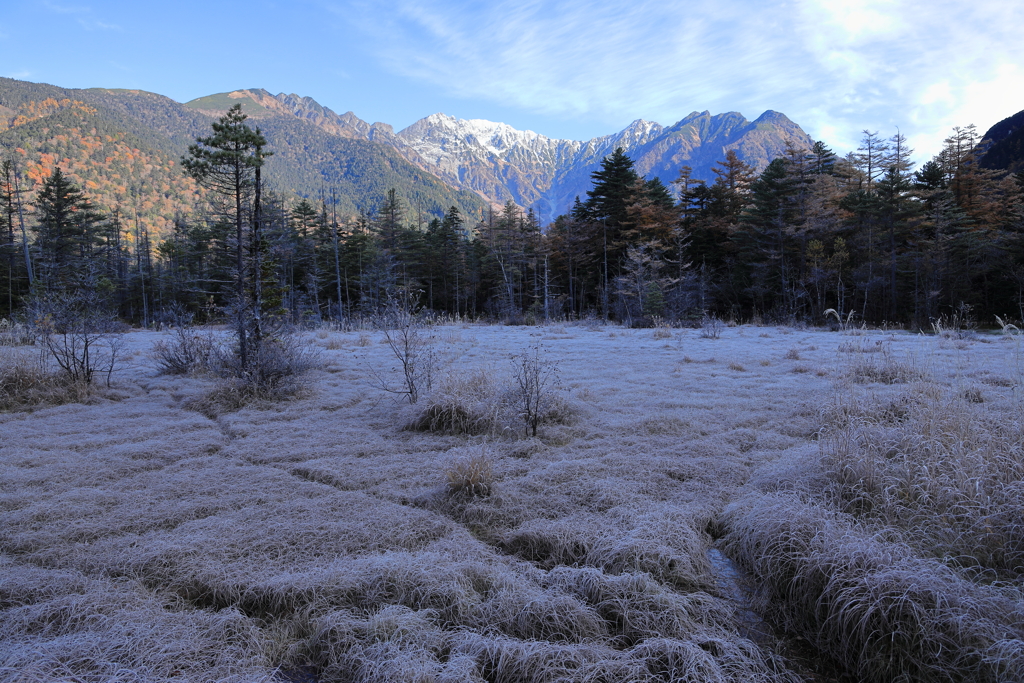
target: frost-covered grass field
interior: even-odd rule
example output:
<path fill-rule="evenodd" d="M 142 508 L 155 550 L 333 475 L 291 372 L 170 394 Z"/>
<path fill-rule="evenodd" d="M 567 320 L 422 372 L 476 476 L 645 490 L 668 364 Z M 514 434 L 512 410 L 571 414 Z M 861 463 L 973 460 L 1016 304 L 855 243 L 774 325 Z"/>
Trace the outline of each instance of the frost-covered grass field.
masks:
<path fill-rule="evenodd" d="M 186 408 L 217 382 L 207 377 L 159 376 L 151 347 L 171 333 L 130 332 L 128 361 L 89 402 L 0 413 L 0 680 L 37 681 L 795 681 L 840 666 L 858 681 L 1024 680 L 1024 432 L 1024 360 L 1019 337 L 990 334 L 927 336 L 877 331 L 847 333 L 746 326 L 726 328 L 719 339 L 702 338 L 699 330 L 633 330 L 597 325 L 522 327 L 455 325 L 432 328 L 437 354 L 451 362 L 434 377 L 434 388 L 508 385 L 509 356 L 537 348 L 546 367 L 557 368 L 558 419 L 541 424 L 536 437 L 500 430 L 473 435 L 408 430 L 432 399 L 408 406 L 380 390 L 376 376 L 398 366 L 379 332 L 310 332 L 307 341 L 320 348 L 320 368 L 304 378 L 307 389 L 294 399 L 209 416 Z M 799 638 L 818 672 L 785 660 Z M 32 346 L 0 348 L 5 363 L 38 353 Z M 481 478 L 486 487 L 454 487 L 464 475 Z M 748 575 L 740 583 L 722 552 Z"/>

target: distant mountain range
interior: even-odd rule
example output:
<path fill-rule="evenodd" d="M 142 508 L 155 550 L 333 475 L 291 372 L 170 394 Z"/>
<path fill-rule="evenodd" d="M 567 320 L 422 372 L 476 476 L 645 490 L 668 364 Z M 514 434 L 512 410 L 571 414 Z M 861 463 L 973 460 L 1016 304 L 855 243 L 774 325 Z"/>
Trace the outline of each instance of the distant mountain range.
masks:
<path fill-rule="evenodd" d="M 692 166 L 695 179 L 714 180 L 712 169 L 731 148 L 745 161 L 760 171 L 784 151 L 787 141 L 798 147 L 810 147 L 814 140 L 783 114 L 768 110 L 752 123 L 736 112 L 716 115 L 694 112 L 670 127 L 638 119 L 620 132 L 586 141 L 552 139 L 531 131 L 521 131 L 507 125 L 484 120 L 462 120 L 439 113 L 423 118 L 398 133 L 389 124 L 364 122 L 351 112 L 339 115 L 310 98 L 251 89 L 203 97 L 185 104 L 189 107 L 217 116 L 237 102 L 244 102 L 244 110 L 255 118 L 285 113 L 342 137 L 376 142 L 391 147 L 418 168 L 429 171 L 453 187 L 471 190 L 495 205 L 509 200 L 535 210 L 544 223 L 567 211 L 576 196 L 584 197 L 591 184 L 591 173 L 598 168 L 602 159 L 620 146 L 634 161 L 638 172 L 648 177 L 658 177 L 667 184 L 676 179 L 682 165 Z"/>
<path fill-rule="evenodd" d="M 455 204 L 472 220 L 483 216 L 488 206 L 500 206 L 509 200 L 536 211 L 543 224 L 568 211 L 576 195 L 585 198 L 593 173 L 605 156 L 621 146 L 641 174 L 671 183 L 685 164 L 693 168 L 693 177 L 713 181 L 712 167 L 731 149 L 759 171 L 784 152 L 787 142 L 805 148 L 814 142 L 785 115 L 769 110 L 752 122 L 737 113 L 694 112 L 670 127 L 638 119 L 620 132 L 586 141 L 562 140 L 484 120 L 462 120 L 434 113 L 397 133 L 388 123 L 366 123 L 351 112 L 339 115 L 310 98 L 249 89 L 211 95 L 182 104 L 152 92 L 118 89 L 68 89 L 0 77 L 0 143 L 5 155 L 15 154 L 37 183 L 58 163 L 105 208 L 119 206 L 160 234 L 165 232 L 175 213 L 192 205 L 198 189 L 179 172 L 180 158 L 197 136 L 210 135 L 210 123 L 237 102 L 263 132 L 274 155 L 268 161 L 266 174 L 276 189 L 288 195 L 314 198 L 333 190 L 342 213 L 371 212 L 390 188 L 395 187 L 415 219 L 428 219 Z"/>

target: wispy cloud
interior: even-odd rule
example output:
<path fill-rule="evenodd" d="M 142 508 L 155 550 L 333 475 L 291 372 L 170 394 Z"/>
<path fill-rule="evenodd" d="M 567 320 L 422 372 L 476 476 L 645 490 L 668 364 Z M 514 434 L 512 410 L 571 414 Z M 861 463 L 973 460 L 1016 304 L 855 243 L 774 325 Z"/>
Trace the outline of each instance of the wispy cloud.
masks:
<path fill-rule="evenodd" d="M 95 18 L 93 8 L 89 6 L 73 5 L 65 5 L 49 2 L 43 2 L 46 9 L 55 14 L 64 15 L 69 15 L 77 17 L 76 21 L 80 27 L 88 31 L 120 31 L 123 29 L 118 25 Z"/>
<path fill-rule="evenodd" d="M 81 27 L 88 31 L 122 31 L 123 29 L 118 25 L 94 19 L 81 18 L 77 21 Z"/>
<path fill-rule="evenodd" d="M 1024 108 L 1024 48 L 1017 34 L 1024 23 L 1024 4 L 990 0 L 808 0 L 761 2 L 754 0 L 696 0 L 680 4 L 640 0 L 630 3 L 596 0 L 499 0 L 485 4 L 432 0 L 351 0 L 338 10 L 372 39 L 376 59 L 392 72 L 439 86 L 454 96 L 487 99 L 536 112 L 567 117 L 583 115 L 617 121 L 641 116 L 669 124 L 695 109 L 738 110 L 750 117 L 770 108 L 783 111 L 814 134 L 844 149 L 855 145 L 862 128 L 892 133 L 898 125 L 922 153 L 932 154 L 950 127 L 974 122 L 984 126 Z"/>

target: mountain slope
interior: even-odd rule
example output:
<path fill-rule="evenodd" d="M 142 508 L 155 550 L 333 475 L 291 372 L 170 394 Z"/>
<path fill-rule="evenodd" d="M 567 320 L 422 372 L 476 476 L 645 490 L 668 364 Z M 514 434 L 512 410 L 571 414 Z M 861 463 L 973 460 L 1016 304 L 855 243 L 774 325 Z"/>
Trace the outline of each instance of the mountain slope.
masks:
<path fill-rule="evenodd" d="M 980 161 L 980 165 L 984 168 L 1003 170 L 1014 172 L 1024 171 L 1024 111 L 1021 111 L 992 126 L 986 133 L 981 144 L 985 151 Z"/>
<path fill-rule="evenodd" d="M 198 136 L 208 136 L 219 106 L 239 99 L 227 97 L 201 103 L 214 109 L 196 110 L 159 95 L 142 91 L 107 89 L 71 89 L 0 78 L 0 156 L 13 156 L 37 186 L 59 164 L 103 209 L 121 208 L 123 215 L 132 216 L 138 211 L 141 223 L 158 236 L 165 235 L 176 213 L 189 214 L 199 195 L 198 188 L 180 172 L 180 158 Z M 487 205 L 475 192 L 449 187 L 436 176 L 410 163 L 390 145 L 338 136 L 289 113 L 267 109 L 253 117 L 252 124 L 262 129 L 274 154 L 267 162 L 265 175 L 273 189 L 291 196 L 318 197 L 322 191 L 335 191 L 342 214 L 373 211 L 392 186 L 416 215 L 440 215 L 454 204 L 470 217 L 481 217 Z"/>
<path fill-rule="evenodd" d="M 710 112 L 695 112 L 670 127 L 639 119 L 618 133 L 583 141 L 553 139 L 531 131 L 520 131 L 506 124 L 482 120 L 462 120 L 440 113 L 423 118 L 396 134 L 388 124 L 364 122 L 351 112 L 339 115 L 308 97 L 282 93 L 275 96 L 264 90 L 250 89 L 229 94 L 234 98 L 247 97 L 263 111 L 276 111 L 310 123 L 331 134 L 354 140 L 368 140 L 388 145 L 417 167 L 430 172 L 448 184 L 475 192 L 493 204 L 501 205 L 508 200 L 535 210 L 544 222 L 568 210 L 576 196 L 583 196 L 591 186 L 591 173 L 598 168 L 602 159 L 620 146 L 635 162 L 637 171 L 648 177 L 656 176 L 667 184 L 676 179 L 683 164 L 693 167 L 693 177 L 713 181 L 712 167 L 723 159 L 727 150 L 734 149 L 742 159 L 759 170 L 783 153 L 788 141 L 798 147 L 810 147 L 814 142 L 799 126 L 778 112 L 766 111 L 752 123 L 736 112 L 711 116 Z M 201 107 L 212 98 L 193 101 Z M 226 109 L 230 100 L 218 95 Z"/>

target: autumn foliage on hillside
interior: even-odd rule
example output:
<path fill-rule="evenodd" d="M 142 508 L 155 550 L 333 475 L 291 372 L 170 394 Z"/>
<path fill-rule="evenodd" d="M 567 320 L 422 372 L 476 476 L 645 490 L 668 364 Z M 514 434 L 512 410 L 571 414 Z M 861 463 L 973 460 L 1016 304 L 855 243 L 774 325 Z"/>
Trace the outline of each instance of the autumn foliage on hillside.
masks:
<path fill-rule="evenodd" d="M 28 189 L 33 195 L 58 166 L 77 185 L 86 191 L 96 205 L 108 211 L 117 210 L 156 237 L 169 235 L 174 215 L 190 213 L 201 195 L 201 189 L 181 172 L 178 160 L 163 152 L 145 148 L 125 133 L 116 131 L 97 118 L 97 110 L 79 101 L 48 98 L 40 101 L 31 101 L 19 106 L 17 115 L 0 123 L 0 130 L 6 130 L 5 137 L 14 143 L 13 156 L 30 183 Z"/>

